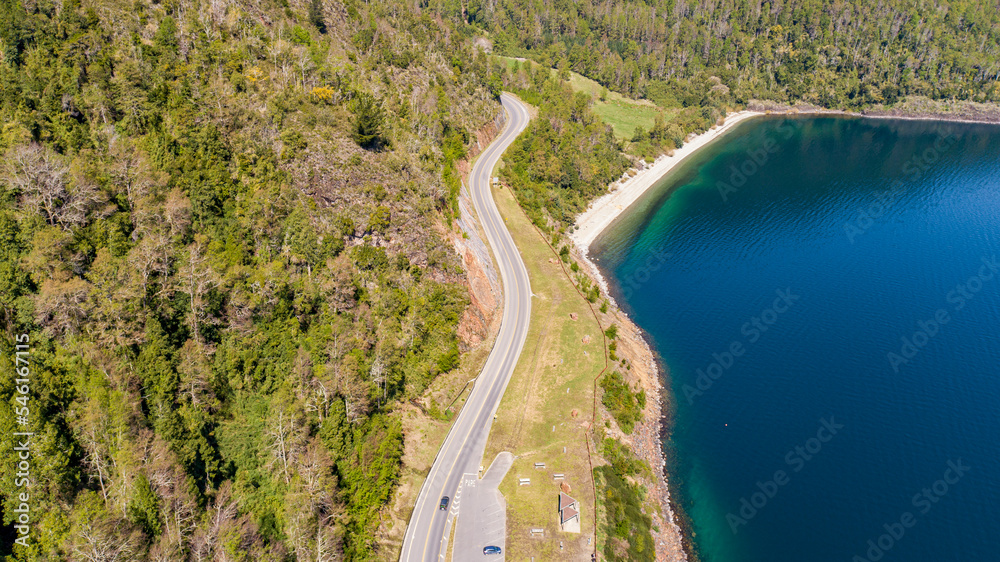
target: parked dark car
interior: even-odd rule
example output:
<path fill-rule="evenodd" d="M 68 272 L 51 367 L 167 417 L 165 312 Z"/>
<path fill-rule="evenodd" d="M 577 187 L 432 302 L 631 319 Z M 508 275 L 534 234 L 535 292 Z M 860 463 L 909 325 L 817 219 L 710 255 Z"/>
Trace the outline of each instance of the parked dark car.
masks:
<path fill-rule="evenodd" d="M 447 496 L 443 496 L 440 501 L 439 508 L 441 510 L 447 510 L 450 500 L 451 499 Z"/>
<path fill-rule="evenodd" d="M 502 550 L 499 546 L 486 546 L 483 550 L 484 555 L 488 555 L 501 554 Z"/>

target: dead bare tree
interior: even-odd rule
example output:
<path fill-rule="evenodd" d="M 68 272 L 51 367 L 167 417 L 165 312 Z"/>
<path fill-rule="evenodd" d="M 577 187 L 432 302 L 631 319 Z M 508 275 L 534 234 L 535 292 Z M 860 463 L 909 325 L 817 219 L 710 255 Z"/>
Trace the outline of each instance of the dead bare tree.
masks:
<path fill-rule="evenodd" d="M 234 526 L 239 513 L 237 501 L 233 496 L 230 482 L 226 481 L 220 487 L 208 510 L 208 516 L 202 527 L 198 528 L 193 537 L 191 548 L 191 558 L 198 562 L 216 559 L 215 548 L 224 532 Z"/>
<path fill-rule="evenodd" d="M 127 261 L 138 275 L 140 284 L 142 302 L 146 303 L 148 293 L 152 280 L 157 277 L 164 278 L 169 274 L 172 261 L 170 240 L 163 233 L 155 232 L 141 238 L 128 254 Z"/>
<path fill-rule="evenodd" d="M 49 224 L 54 226 L 58 224 L 59 207 L 70 197 L 67 189 L 69 169 L 53 151 L 37 143 L 15 147 L 7 154 L 5 170 L 5 181 L 19 192 L 23 205 L 42 212 Z"/>
<path fill-rule="evenodd" d="M 200 326 L 211 320 L 206 307 L 206 300 L 210 291 L 219 285 L 216 274 L 209 264 L 205 251 L 206 240 L 202 236 L 198 236 L 193 243 L 188 246 L 186 255 L 181 265 L 177 280 L 181 289 L 189 296 L 189 313 L 187 319 L 188 326 L 196 343 L 201 344 L 201 337 Z"/>
<path fill-rule="evenodd" d="M 86 416 L 88 422 L 79 435 L 79 441 L 85 452 L 84 463 L 97 471 L 99 483 L 104 500 L 108 501 L 108 489 L 111 477 L 107 458 L 109 454 L 106 443 L 104 439 L 108 430 L 106 412 L 89 412 Z"/>
<path fill-rule="evenodd" d="M 101 517 L 96 520 L 87 522 L 75 528 L 71 560 L 84 560 L 90 562 L 117 562 L 137 559 L 139 544 L 142 536 L 141 532 L 134 528 L 127 520 L 108 517 Z"/>
<path fill-rule="evenodd" d="M 157 183 L 155 175 L 142 152 L 130 145 L 115 133 L 109 140 L 109 150 L 111 162 L 108 168 L 110 184 L 119 192 L 125 194 L 131 208 L 135 208 L 138 201 L 147 196 Z"/>
<path fill-rule="evenodd" d="M 77 333 L 84 320 L 88 317 L 87 304 L 90 292 L 90 284 L 82 279 L 75 277 L 66 281 L 46 280 L 42 285 L 38 294 L 35 299 L 35 312 L 36 320 L 50 336 L 69 333 Z"/>
<path fill-rule="evenodd" d="M 279 464 L 286 485 L 290 482 L 292 474 L 291 465 L 301 452 L 305 439 L 306 433 L 305 428 L 294 412 L 290 412 L 283 408 L 276 413 L 272 415 L 266 434 L 270 442 L 271 462 Z"/>
<path fill-rule="evenodd" d="M 184 550 L 188 545 L 197 526 L 198 505 L 187 486 L 185 473 L 168 443 L 158 437 L 154 436 L 146 459 L 146 463 L 150 484 L 160 499 L 164 525 L 163 531 L 155 548 L 162 556 L 161 560 L 172 560 L 171 555 Z M 156 559 L 152 551 L 150 558 Z"/>
<path fill-rule="evenodd" d="M 68 229 L 85 223 L 87 213 L 100 199 L 100 194 L 91 182 L 82 177 L 71 183 L 70 168 L 55 151 L 36 143 L 14 147 L 7 153 L 3 170 L 3 180 L 18 193 L 23 207 L 40 213 L 50 225 Z"/>
<path fill-rule="evenodd" d="M 23 204 L 42 211 L 49 223 L 53 226 L 57 224 L 58 209 L 64 200 L 68 198 L 67 184 L 68 168 L 53 151 L 37 143 L 18 146 L 9 151 L 6 160 L 5 179 L 7 183 L 21 194 Z"/>
<path fill-rule="evenodd" d="M 178 352 L 180 360 L 177 369 L 180 379 L 180 394 L 186 395 L 191 405 L 199 409 L 214 410 L 218 404 L 210 383 L 211 367 L 209 360 L 209 348 L 189 339 Z"/>
<path fill-rule="evenodd" d="M 369 372 L 372 382 L 383 389 L 382 403 L 386 400 L 387 392 L 387 371 L 384 362 L 381 357 L 377 356 L 374 360 Z"/>
<path fill-rule="evenodd" d="M 165 223 L 170 227 L 170 236 L 177 237 L 184 235 L 190 226 L 192 213 L 190 200 L 179 190 L 173 189 L 167 195 L 163 207 L 163 216 Z"/>

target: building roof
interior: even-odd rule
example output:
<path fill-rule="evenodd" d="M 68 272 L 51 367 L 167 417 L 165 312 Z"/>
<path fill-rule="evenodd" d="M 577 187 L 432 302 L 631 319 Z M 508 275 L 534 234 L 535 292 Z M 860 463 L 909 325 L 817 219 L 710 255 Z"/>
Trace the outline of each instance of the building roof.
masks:
<path fill-rule="evenodd" d="M 571 507 L 565 507 L 561 512 L 561 524 L 564 524 L 573 518 L 578 516 L 579 512 Z"/>
<path fill-rule="evenodd" d="M 576 500 L 564 493 L 560 491 L 559 498 L 559 510 L 561 511 L 576 504 Z"/>

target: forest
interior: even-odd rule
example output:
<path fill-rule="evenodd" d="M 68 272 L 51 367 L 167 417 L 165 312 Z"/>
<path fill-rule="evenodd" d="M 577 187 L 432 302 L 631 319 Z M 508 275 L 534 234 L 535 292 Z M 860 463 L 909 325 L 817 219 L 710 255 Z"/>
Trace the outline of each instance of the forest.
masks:
<path fill-rule="evenodd" d="M 512 148 L 507 158 L 514 165 L 501 171 L 538 227 L 564 232 L 583 209 L 630 166 L 681 146 L 686 135 L 706 131 L 731 111 L 759 101 L 766 105 L 802 103 L 834 109 L 891 108 L 909 99 L 981 102 L 995 109 L 1000 101 L 1000 15 L 994 6 L 968 1 L 889 0 L 877 3 L 830 0 L 723 0 L 711 3 L 682 0 L 574 0 L 570 2 L 501 0 L 495 2 L 431 0 L 429 6 L 439 14 L 463 21 L 491 38 L 496 53 L 522 59 L 512 67 L 499 65 L 496 71 L 505 87 L 540 107 L 540 118 Z M 569 72 L 575 72 L 629 98 L 651 102 L 661 115 L 646 129 L 637 127 L 629 139 L 616 140 L 592 110 L 597 97 L 570 89 Z"/>
<path fill-rule="evenodd" d="M 586 95 L 573 92 L 546 68 L 525 66 L 510 72 L 499 70 L 505 87 L 539 108 L 539 117 L 531 121 L 526 131 L 508 149 L 504 158 L 510 164 L 501 170 L 502 177 L 513 188 L 519 202 L 533 222 L 545 231 L 556 225 L 569 225 L 592 199 L 605 191 L 609 183 L 619 177 L 629 167 L 629 162 L 622 154 L 609 126 L 600 121 L 589 108 L 591 101 Z"/>
<path fill-rule="evenodd" d="M 65 1 L 0 0 L 0 324 L 4 333 L 0 366 L 0 450 L 12 451 L 15 431 L 32 432 L 31 541 L 15 545 L 19 487 L 15 455 L 0 458 L 0 555 L 19 560 L 365 560 L 382 558 L 375 536 L 398 477 L 404 438 L 395 409 L 461 360 L 456 328 L 469 299 L 459 261 L 443 234 L 457 206 L 455 161 L 464 157 L 474 130 L 496 117 L 498 86 L 469 38 L 439 21 L 392 4 L 307 2 Z M 14 341 L 27 340 L 29 399 L 25 405 L 14 379 Z"/>
<path fill-rule="evenodd" d="M 853 2 L 841 0 L 585 0 L 526 2 L 522 0 L 471 1 L 460 9 L 469 23 L 492 32 L 498 53 L 530 58 L 544 65 L 576 71 L 628 96 L 649 99 L 664 107 L 725 107 L 760 99 L 787 102 L 803 101 L 830 108 L 855 108 L 892 103 L 905 96 L 1000 102 L 1000 17 L 995 4 L 970 0 L 887 0 L 879 2 Z M 437 5 L 445 13 L 455 8 L 446 0 Z"/>

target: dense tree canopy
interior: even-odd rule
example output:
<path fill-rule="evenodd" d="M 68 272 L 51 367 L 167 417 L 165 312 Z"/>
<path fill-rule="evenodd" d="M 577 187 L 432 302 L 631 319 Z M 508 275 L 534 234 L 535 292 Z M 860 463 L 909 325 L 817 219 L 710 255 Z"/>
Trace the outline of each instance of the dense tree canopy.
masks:
<path fill-rule="evenodd" d="M 526 131 L 509 147 L 504 159 L 510 164 L 501 171 L 504 178 L 513 188 L 521 205 L 536 224 L 547 231 L 551 227 L 560 228 L 572 223 L 576 215 L 584 210 L 592 199 L 606 190 L 608 184 L 618 178 L 627 169 L 629 162 L 621 153 L 610 127 L 599 120 L 590 109 L 591 99 L 582 93 L 575 93 L 545 68 L 525 66 L 506 76 L 508 87 L 539 108 L 539 117 L 530 123 Z"/>
<path fill-rule="evenodd" d="M 11 550 L 17 493 L 11 455 L 0 458 L 0 553 L 22 559 L 363 560 L 377 558 L 375 532 L 399 475 L 404 438 L 395 405 L 420 393 L 436 375 L 459 364 L 457 325 L 468 300 L 457 258 L 437 233 L 455 207 L 455 160 L 464 156 L 470 130 L 491 121 L 498 110 L 484 57 L 472 49 L 471 41 L 410 10 L 356 3 L 274 3 L 48 1 L 0 0 L 0 307 L 3 373 L 11 373 L 14 336 L 30 336 L 34 471 L 32 477 L 33 541 Z M 17 393 L 11 376 L 0 379 L 0 450 L 11 451 Z"/>
<path fill-rule="evenodd" d="M 879 2 L 847 2 L 840 0 L 725 0 L 712 2 L 679 0 L 573 0 L 569 2 L 507 0 L 480 2 L 472 0 L 465 19 L 492 31 L 499 52 L 524 56 L 556 68 L 562 64 L 632 97 L 646 97 L 665 106 L 697 106 L 709 103 L 744 103 L 753 97 L 783 101 L 803 100 L 825 106 L 852 107 L 891 102 L 906 95 L 1000 102 L 1000 15 L 995 4 L 970 0 L 890 0 Z"/>

